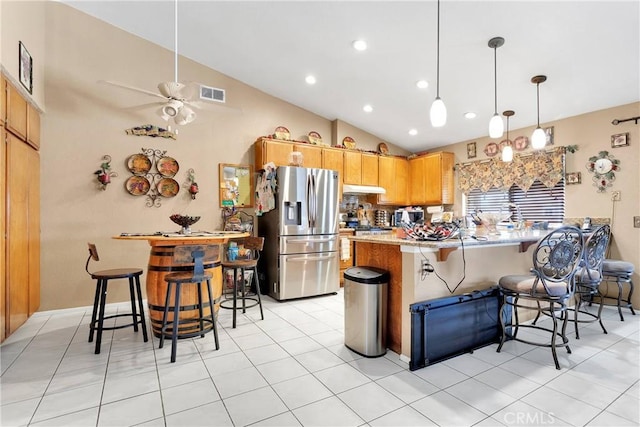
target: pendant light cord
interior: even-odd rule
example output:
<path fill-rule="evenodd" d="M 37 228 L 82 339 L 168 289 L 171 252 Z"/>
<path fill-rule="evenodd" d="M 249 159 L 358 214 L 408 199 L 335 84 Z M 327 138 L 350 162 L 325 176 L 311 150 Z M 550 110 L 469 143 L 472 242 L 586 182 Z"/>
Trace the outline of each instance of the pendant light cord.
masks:
<path fill-rule="evenodd" d="M 494 114 L 497 115 L 497 46 L 494 46 Z"/>
<path fill-rule="evenodd" d="M 437 89 L 436 98 L 439 98 L 439 56 L 440 34 L 440 0 L 438 0 L 437 5 Z"/>
<path fill-rule="evenodd" d="M 178 82 L 178 0 L 175 0 L 174 7 L 174 82 Z"/>
<path fill-rule="evenodd" d="M 540 82 L 536 83 L 537 89 L 537 128 L 541 127 L 539 125 L 540 120 L 539 119 L 539 110 L 540 112 L 539 103 L 539 86 Z"/>

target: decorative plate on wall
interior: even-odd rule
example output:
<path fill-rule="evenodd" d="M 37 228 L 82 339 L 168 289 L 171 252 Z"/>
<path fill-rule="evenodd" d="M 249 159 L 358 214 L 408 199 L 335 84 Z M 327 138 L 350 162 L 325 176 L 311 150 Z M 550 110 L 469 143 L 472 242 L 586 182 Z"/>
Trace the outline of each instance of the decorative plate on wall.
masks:
<path fill-rule="evenodd" d="M 378 153 L 383 154 L 388 154 L 388 150 L 389 151 L 386 143 L 382 142 L 378 144 Z"/>
<path fill-rule="evenodd" d="M 147 174 L 151 168 L 152 164 L 150 158 L 143 154 L 134 154 L 129 157 L 127 161 L 127 168 L 135 175 L 141 176 Z"/>
<path fill-rule="evenodd" d="M 162 157 L 157 161 L 156 166 L 157 170 L 163 177 L 167 177 L 171 178 L 171 177 L 175 176 L 179 169 L 179 165 L 177 161 L 171 157 Z"/>
<path fill-rule="evenodd" d="M 492 157 L 496 155 L 497 155 L 500 150 L 497 144 L 493 142 L 491 142 L 486 145 L 484 152 L 488 157 Z"/>
<path fill-rule="evenodd" d="M 157 184 L 157 190 L 160 195 L 168 198 L 173 197 L 177 195 L 179 191 L 179 186 L 178 182 L 171 178 L 162 178 Z"/>
<path fill-rule="evenodd" d="M 356 144 L 354 139 L 351 137 L 347 136 L 343 139 L 342 143 L 345 147 L 349 149 L 353 149 L 356 148 Z"/>
<path fill-rule="evenodd" d="M 126 190 L 132 195 L 137 196 L 144 195 L 148 193 L 150 189 L 150 184 L 148 180 L 144 177 L 140 176 L 136 176 L 134 175 L 128 179 L 125 183 Z"/>
<path fill-rule="evenodd" d="M 527 148 L 529 144 L 529 140 L 528 137 L 524 136 L 518 136 L 513 142 L 514 149 L 517 151 L 522 151 Z"/>

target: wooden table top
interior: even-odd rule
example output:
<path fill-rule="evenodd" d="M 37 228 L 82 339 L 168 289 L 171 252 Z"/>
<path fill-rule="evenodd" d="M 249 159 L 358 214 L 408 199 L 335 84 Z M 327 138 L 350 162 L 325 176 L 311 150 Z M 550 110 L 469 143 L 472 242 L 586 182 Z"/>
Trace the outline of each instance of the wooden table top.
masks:
<path fill-rule="evenodd" d="M 121 240 L 146 240 L 152 246 L 172 246 L 196 243 L 206 244 L 215 243 L 225 243 L 231 239 L 248 237 L 250 233 L 244 232 L 222 231 L 215 231 L 213 232 L 193 232 L 192 234 L 168 233 L 123 233 L 111 238 Z"/>

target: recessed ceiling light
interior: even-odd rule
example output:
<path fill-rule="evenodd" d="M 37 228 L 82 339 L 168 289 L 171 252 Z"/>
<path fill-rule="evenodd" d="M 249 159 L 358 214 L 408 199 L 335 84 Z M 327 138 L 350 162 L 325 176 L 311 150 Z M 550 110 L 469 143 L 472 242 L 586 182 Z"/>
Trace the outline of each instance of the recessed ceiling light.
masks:
<path fill-rule="evenodd" d="M 417 135 L 418 133 L 419 132 L 415 129 L 410 129 L 408 133 L 413 136 Z"/>
<path fill-rule="evenodd" d="M 373 111 L 373 107 L 370 105 L 368 104 L 363 106 L 363 111 L 364 111 L 368 113 L 372 112 Z"/>
<path fill-rule="evenodd" d="M 305 77 L 305 79 L 306 83 L 310 85 L 314 85 L 316 83 L 316 79 L 313 75 L 309 75 Z"/>
<path fill-rule="evenodd" d="M 354 49 L 355 49 L 359 51 L 363 51 L 367 49 L 367 43 L 363 40 L 354 40 L 352 44 Z"/>
<path fill-rule="evenodd" d="M 429 84 L 426 80 L 420 80 L 416 82 L 416 86 L 421 89 L 424 89 L 428 88 Z"/>
<path fill-rule="evenodd" d="M 464 117 L 467 119 L 473 119 L 477 116 L 475 112 L 466 112 L 465 114 L 464 112 Z"/>

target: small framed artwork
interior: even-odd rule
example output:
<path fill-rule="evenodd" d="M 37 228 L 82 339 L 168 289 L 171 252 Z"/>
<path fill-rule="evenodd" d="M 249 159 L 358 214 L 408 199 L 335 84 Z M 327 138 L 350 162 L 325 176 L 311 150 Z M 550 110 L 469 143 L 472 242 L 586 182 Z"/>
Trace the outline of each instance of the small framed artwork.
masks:
<path fill-rule="evenodd" d="M 611 144 L 612 148 L 615 148 L 629 145 L 629 133 L 623 133 L 619 134 L 613 135 L 611 137 Z"/>
<path fill-rule="evenodd" d="M 553 145 L 554 143 L 554 127 L 552 126 L 550 127 L 544 128 L 544 130 L 546 137 L 546 145 Z"/>
<path fill-rule="evenodd" d="M 565 182 L 567 185 L 576 184 L 580 184 L 581 182 L 581 172 L 571 172 L 565 174 Z"/>
<path fill-rule="evenodd" d="M 32 58 L 22 42 L 19 40 L 19 79 L 21 83 L 27 90 L 31 95 L 33 88 L 33 63 Z"/>
<path fill-rule="evenodd" d="M 467 144 L 467 155 L 469 159 L 477 157 L 476 156 L 476 142 L 472 142 Z"/>

